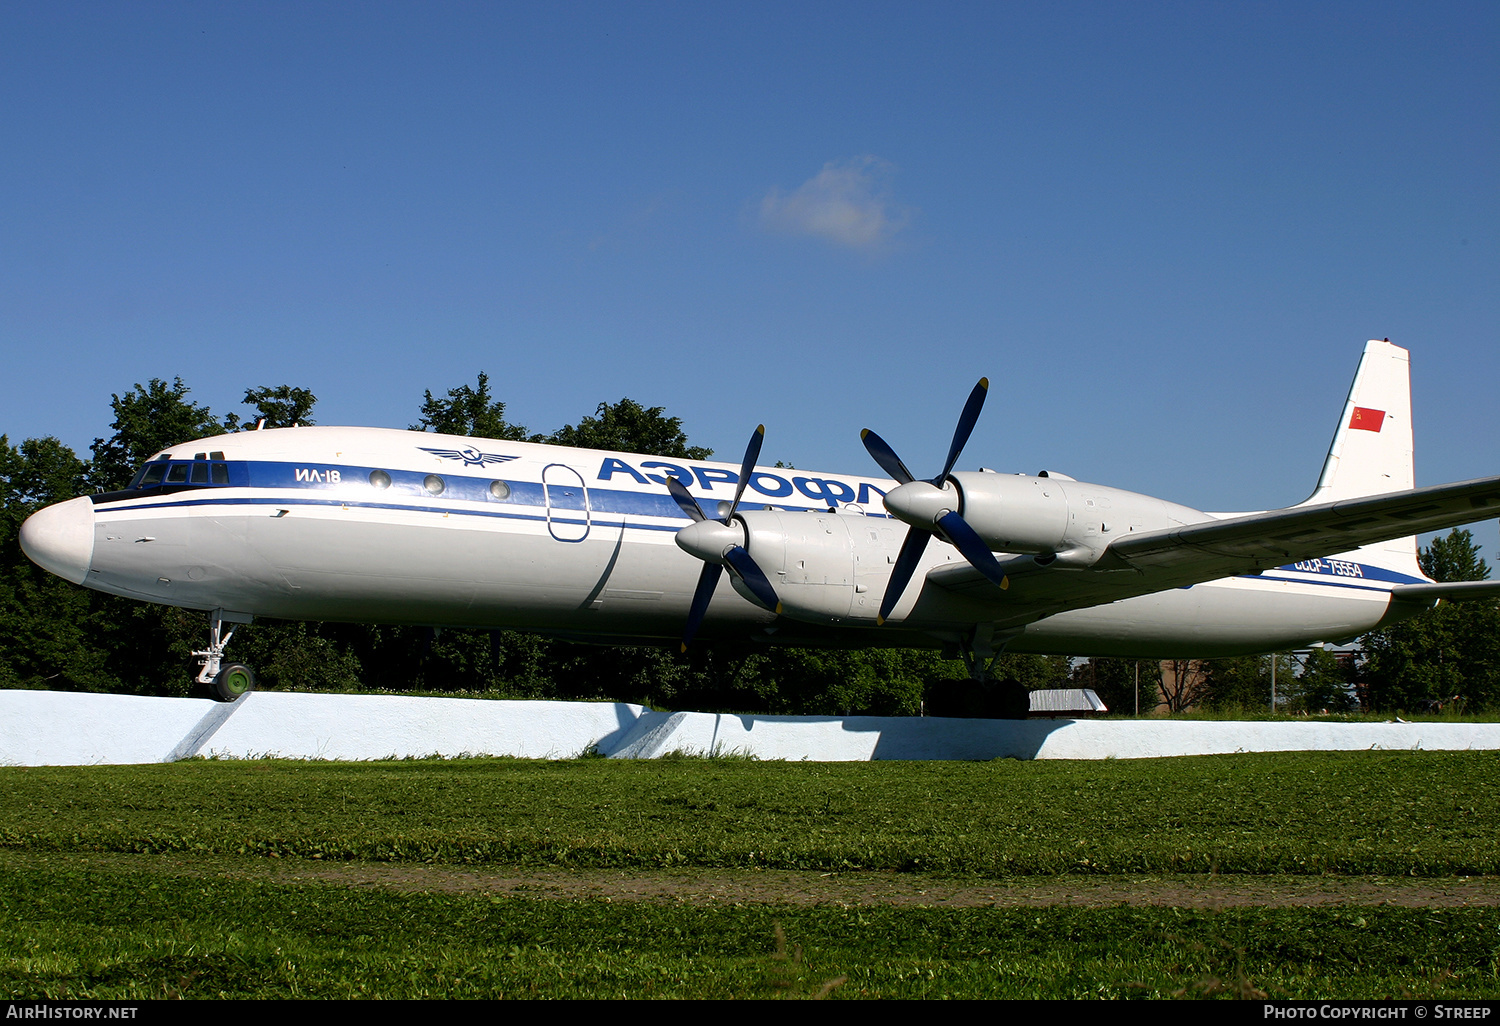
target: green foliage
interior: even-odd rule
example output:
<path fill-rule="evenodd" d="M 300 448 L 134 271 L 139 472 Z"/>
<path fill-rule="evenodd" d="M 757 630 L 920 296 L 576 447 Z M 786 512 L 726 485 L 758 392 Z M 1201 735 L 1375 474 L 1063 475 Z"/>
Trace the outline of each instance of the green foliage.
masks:
<path fill-rule="evenodd" d="M 666 417 L 662 407 L 645 408 L 633 400 L 623 398 L 615 404 L 600 403 L 593 417 L 585 417 L 576 425 L 564 426 L 553 433 L 548 440 L 554 444 L 600 450 L 645 453 L 674 458 L 705 460 L 713 455 L 712 449 L 689 445 L 679 417 Z"/>
<path fill-rule="evenodd" d="M 1107 658 L 1091 658 L 1078 664 L 1073 670 L 1070 686 L 1091 689 L 1103 700 L 1110 713 L 1116 715 L 1134 715 L 1137 707 L 1137 671 L 1139 674 L 1139 710 L 1142 715 L 1149 714 L 1157 706 L 1161 676 L 1160 661 Z"/>
<path fill-rule="evenodd" d="M 1466 529 L 1455 529 L 1446 536 L 1434 538 L 1431 545 L 1419 552 L 1419 562 L 1424 572 L 1434 580 L 1442 583 L 1487 580 L 1490 575 L 1488 564 L 1479 556 L 1479 550 L 1470 531 Z"/>
<path fill-rule="evenodd" d="M 81 489 L 86 465 L 55 438 L 30 439 L 12 447 L 5 436 L 0 436 L 0 615 L 0 688 L 107 689 L 119 686 L 119 681 L 107 668 L 107 654 L 89 637 L 102 597 L 60 579 L 29 562 L 18 544 L 19 527 L 28 515 L 43 506 L 73 497 Z"/>
<path fill-rule="evenodd" d="M 1289 709 L 1310 713 L 1342 713 L 1352 710 L 1354 706 L 1350 677 L 1352 660 L 1341 660 L 1327 649 L 1314 649 L 1304 660 L 1301 673 L 1293 684 L 1286 688 Z"/>
<path fill-rule="evenodd" d="M 989 667 L 989 676 L 996 681 L 1016 681 L 1029 690 L 1065 688 L 1071 686 L 1071 660 L 1066 656 L 1044 656 L 1040 655 L 1004 653 L 992 661 Z"/>
<path fill-rule="evenodd" d="M 111 404 L 115 417 L 112 426 L 114 433 L 109 439 L 96 438 L 92 446 L 93 457 L 88 470 L 89 483 L 99 490 L 108 491 L 125 488 L 141 464 L 156 453 L 180 443 L 223 433 L 224 427 L 207 408 L 186 401 L 189 388 L 177 377 L 171 386 L 154 377 L 146 387 L 139 384 L 123 396 L 113 394 Z"/>
<path fill-rule="evenodd" d="M 314 425 L 310 413 L 316 402 L 316 397 L 310 390 L 284 385 L 247 389 L 243 402 L 256 408 L 258 414 L 242 424 L 238 415 L 230 414 L 225 419 L 226 430 L 235 430 L 238 426 L 245 430 L 254 430 L 262 420 L 264 429 Z"/>
<path fill-rule="evenodd" d="M 86 465 L 55 437 L 25 439 L 18 448 L 11 446 L 6 435 L 0 435 L 0 500 L 3 504 L 7 523 L 17 529 L 25 516 L 46 505 L 66 500 L 82 493 Z M 14 531 L 6 537 L 14 540 Z"/>
<path fill-rule="evenodd" d="M 935 652 L 885 649 L 851 650 L 775 649 L 765 657 L 760 693 L 768 699 L 769 711 L 800 714 L 825 714 L 911 716 L 920 713 L 926 683 L 952 669 Z"/>
<path fill-rule="evenodd" d="M 1204 692 L 1198 704 L 1210 710 L 1270 710 L 1272 694 L 1272 660 L 1275 659 L 1275 685 L 1279 709 L 1286 707 L 1285 698 L 1298 692 L 1297 672 L 1300 665 L 1291 653 L 1276 654 L 1215 659 L 1204 661 Z"/>
<path fill-rule="evenodd" d="M 506 404 L 491 397 L 488 374 L 479 372 L 476 388 L 465 385 L 449 390 L 446 399 L 435 398 L 430 390 L 425 391 L 419 423 L 409 429 L 415 430 L 499 440 L 522 441 L 537 441 L 541 439 L 529 434 L 524 427 L 507 423 L 504 416 Z"/>
<path fill-rule="evenodd" d="M 1378 710 L 1417 710 L 1456 700 L 1467 708 L 1476 710 L 1500 705 L 1500 604 L 1491 598 L 1443 604 L 1434 609 L 1364 636 L 1361 643 L 1365 658 L 1358 671 L 1357 684 L 1364 704 Z M 1488 579 L 1489 572 L 1468 530 L 1456 530 L 1436 540 L 1419 555 L 1424 571 L 1440 582 Z"/>

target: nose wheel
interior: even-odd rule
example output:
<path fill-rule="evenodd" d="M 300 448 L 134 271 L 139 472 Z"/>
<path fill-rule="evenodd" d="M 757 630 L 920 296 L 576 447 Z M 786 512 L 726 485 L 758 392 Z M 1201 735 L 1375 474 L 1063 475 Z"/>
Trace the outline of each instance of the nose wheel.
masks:
<path fill-rule="evenodd" d="M 255 688 L 255 677 L 253 671 L 245 664 L 231 663 L 223 666 L 210 684 L 213 695 L 219 701 L 232 702 Z"/>
<path fill-rule="evenodd" d="M 223 662 L 224 650 L 234 634 L 235 627 L 231 626 L 227 632 L 223 629 L 225 622 L 222 610 L 215 610 L 210 619 L 208 648 L 191 653 L 200 660 L 200 670 L 196 678 L 197 683 L 209 685 L 212 696 L 218 701 L 233 702 L 255 688 L 255 676 L 252 670 L 244 664 Z"/>

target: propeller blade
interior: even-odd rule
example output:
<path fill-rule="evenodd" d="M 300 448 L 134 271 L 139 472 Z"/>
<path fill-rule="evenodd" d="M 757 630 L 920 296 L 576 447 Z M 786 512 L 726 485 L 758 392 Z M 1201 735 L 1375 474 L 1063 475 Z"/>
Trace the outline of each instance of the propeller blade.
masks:
<path fill-rule="evenodd" d="M 702 570 L 693 596 L 681 646 L 681 651 L 686 653 L 688 645 L 702 621 L 723 569 L 721 565 L 716 563 L 705 563 Z"/>
<path fill-rule="evenodd" d="M 880 436 L 870 429 L 863 429 L 861 436 L 867 451 L 882 469 L 900 484 L 911 483 L 915 478 L 894 451 Z"/>
<path fill-rule="evenodd" d="M 886 619 L 899 601 L 919 562 L 932 532 L 910 527 L 893 568 L 886 592 L 882 600 L 877 620 L 877 625 L 883 625 Z"/>
<path fill-rule="evenodd" d="M 939 527 L 947 538 L 975 568 L 979 570 L 993 583 L 1002 589 L 1009 589 L 1008 579 L 992 552 L 974 530 L 955 512 L 948 512 L 937 521 Z"/>
<path fill-rule="evenodd" d="M 769 581 L 743 545 L 731 544 L 722 553 L 723 564 L 719 562 L 720 547 L 728 541 L 735 513 L 754 470 L 764 439 L 764 425 L 758 425 L 751 437 L 742 461 L 734 497 L 726 515 L 711 521 L 698 502 L 678 478 L 669 475 L 666 480 L 668 491 L 681 510 L 694 523 L 678 531 L 677 544 L 704 562 L 691 603 L 682 643 L 684 653 L 703 620 L 725 565 L 743 582 L 759 603 L 779 615 L 783 609 Z"/>
<path fill-rule="evenodd" d="M 862 436 L 866 449 L 879 465 L 899 483 L 887 497 L 886 509 L 898 518 L 924 525 L 911 527 L 897 556 L 877 618 L 877 624 L 883 624 L 899 602 L 922 557 L 929 537 L 935 532 L 957 547 L 967 560 L 1000 588 L 1008 588 L 1008 579 L 986 544 L 959 514 L 950 510 L 938 518 L 932 527 L 927 526 L 932 500 L 942 500 L 941 494 L 901 487 L 917 481 L 888 444 L 871 430 L 864 429 Z M 976 424 L 987 395 L 988 378 L 981 378 L 971 392 L 959 417 L 945 464 L 940 474 L 924 484 L 943 489 Z"/>
<path fill-rule="evenodd" d="M 700 522 L 708 519 L 695 499 L 677 477 L 669 475 L 666 479 L 669 493 L 686 515 L 695 522 Z"/>
<path fill-rule="evenodd" d="M 745 548 L 741 546 L 734 546 L 724 553 L 724 557 L 731 570 L 743 581 L 762 606 L 778 614 L 782 613 L 782 607 L 772 585 Z"/>
<path fill-rule="evenodd" d="M 742 461 L 737 487 L 729 513 L 725 518 L 726 522 L 733 517 L 749 481 L 759 456 L 763 442 L 765 429 L 763 425 L 759 425 L 753 433 Z"/>
<path fill-rule="evenodd" d="M 940 475 L 931 480 L 933 484 L 942 487 L 968 440 L 983 407 L 988 387 L 988 378 L 981 378 L 972 391 L 959 418 L 946 462 Z"/>

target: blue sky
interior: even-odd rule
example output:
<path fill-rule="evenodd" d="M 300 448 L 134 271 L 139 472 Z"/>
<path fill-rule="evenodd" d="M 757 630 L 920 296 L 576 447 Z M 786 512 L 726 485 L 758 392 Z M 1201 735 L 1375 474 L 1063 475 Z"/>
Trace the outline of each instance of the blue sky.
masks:
<path fill-rule="evenodd" d="M 828 471 L 875 472 L 857 432 L 874 426 L 919 474 L 937 471 L 962 400 L 981 374 L 992 380 L 989 404 L 960 466 L 1033 472 L 1043 467 L 1213 510 L 1263 508 L 1298 502 L 1311 490 L 1364 339 L 1385 336 L 1413 351 L 1419 484 L 1500 473 L 1494 414 L 1500 367 L 1499 6 L 1493 4 L 49 3 L 0 5 L 0 429 L 13 439 L 53 433 L 82 452 L 109 428 L 109 395 L 154 377 L 182 376 L 196 400 L 228 413 L 248 387 L 289 383 L 314 390 L 319 423 L 411 424 L 425 388 L 441 392 L 488 372 L 513 421 L 547 432 L 624 395 L 682 417 L 690 438 L 734 462 L 756 422 L 768 425 L 765 458 Z"/>

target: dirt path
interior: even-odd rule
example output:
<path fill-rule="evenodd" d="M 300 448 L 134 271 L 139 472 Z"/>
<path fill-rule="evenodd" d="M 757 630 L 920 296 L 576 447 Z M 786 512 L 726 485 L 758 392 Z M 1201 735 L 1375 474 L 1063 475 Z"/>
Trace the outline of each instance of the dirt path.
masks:
<path fill-rule="evenodd" d="M 1276 907 L 1338 904 L 1413 907 L 1500 907 L 1500 877 L 1441 878 L 1173 876 L 1159 877 L 1042 877 L 993 880 L 866 872 L 838 874 L 787 871 L 687 870 L 660 873 L 614 870 L 518 870 L 513 867 L 461 867 L 390 863 L 325 863 L 313 860 L 238 859 L 168 855 L 8 854 L 7 861 L 16 868 L 27 863 L 99 869 L 398 890 L 493 894 L 540 899 L 624 901 L 671 901 L 704 904 L 752 903 L 978 907 L 1151 905 L 1201 908 Z"/>

